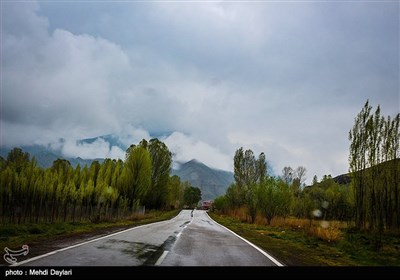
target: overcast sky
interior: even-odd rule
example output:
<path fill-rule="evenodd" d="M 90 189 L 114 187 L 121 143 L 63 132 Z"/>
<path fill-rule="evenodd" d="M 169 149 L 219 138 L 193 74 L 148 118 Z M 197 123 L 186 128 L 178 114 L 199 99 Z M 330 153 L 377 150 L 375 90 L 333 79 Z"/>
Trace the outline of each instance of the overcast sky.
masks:
<path fill-rule="evenodd" d="M 90 145 L 77 145 L 76 140 L 110 134 L 118 135 L 127 144 L 136 143 L 142 139 L 156 136 L 166 142 L 177 160 L 184 161 L 196 158 L 209 166 L 232 171 L 234 151 L 242 146 L 258 154 L 264 151 L 276 174 L 280 174 L 284 166 L 306 166 L 308 183 L 315 174 L 320 178 L 325 174 L 337 175 L 348 171 L 348 134 L 358 113 L 368 98 L 374 107 L 380 104 L 384 115 L 394 115 L 400 111 L 399 80 L 399 1 L 365 1 L 205 2 L 163 2 L 55 1 L 2 1 L 1 76 L 1 146 L 41 144 L 60 148 L 65 155 L 87 157 L 124 157 L 123 151 L 100 140 Z"/>

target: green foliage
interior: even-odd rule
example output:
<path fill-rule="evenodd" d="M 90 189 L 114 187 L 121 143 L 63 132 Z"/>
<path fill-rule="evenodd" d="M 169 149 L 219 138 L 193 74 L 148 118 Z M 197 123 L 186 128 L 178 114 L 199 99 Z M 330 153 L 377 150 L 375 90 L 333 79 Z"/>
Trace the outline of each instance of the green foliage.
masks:
<path fill-rule="evenodd" d="M 0 156 L 0 172 L 4 170 L 7 164 L 5 159 L 4 158 Z"/>
<path fill-rule="evenodd" d="M 288 215 L 290 207 L 291 201 L 291 194 L 289 189 L 286 184 L 278 184 L 279 181 L 273 178 L 269 178 L 267 181 L 262 184 L 260 184 L 257 190 L 257 205 L 259 209 L 262 214 L 266 219 L 269 225 L 271 221 L 275 216 L 284 216 Z"/>
<path fill-rule="evenodd" d="M 312 220 L 314 218 L 313 211 L 317 209 L 317 203 L 312 197 L 310 193 L 306 188 L 300 195 L 300 196 L 294 198 L 293 200 L 291 214 L 292 212 L 292 215 L 298 218 L 304 218 Z"/>
<path fill-rule="evenodd" d="M 169 204 L 178 209 L 183 205 L 183 198 L 184 186 L 179 179 L 176 185 L 176 178 L 169 186 L 169 172 L 171 164 L 171 156 L 165 144 L 156 139 L 151 139 L 144 149 L 142 145 L 132 145 L 128 150 L 125 161 L 119 160 L 106 159 L 101 163 L 95 161 L 89 166 L 73 168 L 68 161 L 61 159 L 55 160 L 51 168 L 45 169 L 38 167 L 34 158 L 30 159 L 30 155 L 17 148 L 11 150 L 6 160 L 0 158 L 0 223 L 31 223 L 69 221 L 85 221 L 116 220 L 130 215 L 140 206 L 153 203 L 153 207 L 162 208 Z M 150 202 L 146 201 L 148 197 L 153 197 L 148 192 L 154 192 L 154 201 Z"/>
<path fill-rule="evenodd" d="M 357 116 L 353 127 L 349 133 L 350 146 L 349 161 L 355 200 L 355 220 L 357 229 L 366 229 L 374 231 L 382 232 L 386 229 L 400 229 L 400 208 L 399 194 L 400 192 L 398 160 L 400 155 L 400 127 L 400 114 L 397 114 L 392 120 L 390 116 L 386 118 L 381 116 L 379 105 L 373 114 L 372 108 L 367 101 L 361 111 Z"/>
<path fill-rule="evenodd" d="M 243 198 L 241 190 L 237 186 L 236 184 L 231 184 L 228 188 L 225 195 L 227 202 L 228 205 L 230 209 L 236 208 L 244 204 L 245 202 L 244 198 Z"/>
<path fill-rule="evenodd" d="M 266 155 L 262 152 L 256 161 L 256 175 L 257 183 L 262 183 L 265 181 L 268 174 L 267 173 Z"/>
<path fill-rule="evenodd" d="M 255 158 L 253 151 L 249 149 L 244 151 L 242 147 L 235 152 L 234 161 L 234 178 L 237 186 L 240 190 L 254 184 L 264 181 L 267 175 L 267 168 L 265 158 L 265 154 L 263 153 L 260 154 L 258 159 Z"/>
<path fill-rule="evenodd" d="M 251 221 L 254 221 L 257 213 L 256 191 L 257 185 L 265 182 L 267 175 L 267 169 L 265 156 L 262 152 L 256 160 L 253 151 L 250 149 L 244 151 L 242 147 L 235 152 L 234 161 L 234 177 L 236 184 L 231 186 L 227 191 L 228 204 L 232 205 L 232 207 L 238 207 L 246 204 L 248 212 Z"/>
<path fill-rule="evenodd" d="M 220 196 L 214 199 L 213 206 L 213 210 L 216 211 L 224 213 L 225 212 L 229 209 L 229 206 L 227 197 L 224 195 L 222 196 Z"/>
<path fill-rule="evenodd" d="M 201 200 L 201 191 L 198 187 L 194 187 L 189 185 L 187 185 L 184 190 L 184 203 L 190 207 L 196 207 L 197 203 Z"/>
<path fill-rule="evenodd" d="M 354 197 L 351 186 L 347 185 L 340 185 L 335 182 L 330 175 L 324 176 L 322 181 L 319 184 L 316 176 L 314 176 L 313 185 L 309 187 L 304 187 L 305 176 L 307 171 L 305 167 L 299 166 L 295 170 L 288 166 L 282 169 L 282 177 L 271 177 L 266 174 L 263 179 L 254 181 L 248 185 L 249 180 L 244 179 L 249 174 L 256 174 L 257 161 L 252 154 L 251 149 L 247 153 L 247 161 L 254 164 L 243 164 L 246 160 L 246 154 L 241 147 L 236 151 L 234 159 L 236 163 L 235 183 L 228 188 L 224 196 L 219 197 L 214 203 L 216 209 L 223 213 L 227 213 L 231 210 L 237 209 L 244 206 L 247 211 L 247 218 L 250 222 L 254 222 L 259 212 L 270 223 L 274 217 L 286 217 L 291 215 L 301 218 L 308 218 L 310 222 L 314 219 L 336 219 L 350 221 L 354 216 Z M 258 162 L 265 162 L 265 155 L 262 153 L 259 158 Z M 246 172 L 246 165 L 251 171 Z"/>
<path fill-rule="evenodd" d="M 259 197 L 257 197 L 257 193 L 259 186 L 255 184 L 251 184 L 253 185 L 248 186 L 245 199 L 246 199 L 247 213 L 251 223 L 254 223 L 257 215 L 258 201 Z M 266 183 L 265 182 L 265 179 L 264 179 L 262 184 Z"/>
<path fill-rule="evenodd" d="M 28 153 L 22 151 L 22 149 L 18 148 L 13 148 L 9 153 L 7 157 L 6 164 L 16 171 L 18 173 L 20 173 L 25 166 L 29 163 L 29 159 L 30 157 Z"/>
<path fill-rule="evenodd" d="M 140 203 L 145 197 L 151 186 L 151 173 L 152 171 L 151 158 L 148 150 L 143 147 L 139 146 L 135 146 L 132 150 L 131 148 L 125 164 L 126 174 L 126 182 L 127 197 L 129 201 L 129 206 L 132 207 L 139 205 Z"/>
<path fill-rule="evenodd" d="M 175 209 L 179 208 L 183 206 L 184 186 L 184 184 L 183 184 L 178 176 L 174 175 L 175 176 L 170 177 L 167 184 L 168 195 L 167 196 L 167 204 L 171 209 Z"/>
<path fill-rule="evenodd" d="M 144 139 L 140 144 L 149 151 L 152 163 L 151 188 L 146 197 L 146 205 L 151 208 L 161 208 L 165 207 L 167 203 L 168 187 L 168 182 L 172 164 L 172 154 L 164 143 L 160 141 L 156 138 L 149 140 L 148 144 Z"/>

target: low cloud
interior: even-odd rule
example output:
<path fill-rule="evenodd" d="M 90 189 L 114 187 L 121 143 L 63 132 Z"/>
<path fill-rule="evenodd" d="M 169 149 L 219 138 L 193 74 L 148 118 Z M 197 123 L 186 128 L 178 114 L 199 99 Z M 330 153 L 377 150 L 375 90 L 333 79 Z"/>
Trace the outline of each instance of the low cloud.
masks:
<path fill-rule="evenodd" d="M 228 170 L 233 171 L 233 157 L 230 156 L 223 153 L 217 148 L 212 146 L 205 142 L 197 140 L 191 137 L 180 132 L 174 132 L 169 136 L 163 139 L 162 139 L 166 144 L 168 146 L 174 157 L 174 160 L 180 162 L 186 162 L 195 159 L 211 167 L 224 170 Z"/>
<path fill-rule="evenodd" d="M 69 140 L 65 141 L 61 148 L 61 151 L 65 156 L 74 158 L 79 157 L 85 159 L 107 158 L 116 159 L 125 159 L 125 152 L 120 148 L 116 146 L 110 147 L 109 143 L 100 138 L 91 143 L 81 143 L 74 141 Z"/>

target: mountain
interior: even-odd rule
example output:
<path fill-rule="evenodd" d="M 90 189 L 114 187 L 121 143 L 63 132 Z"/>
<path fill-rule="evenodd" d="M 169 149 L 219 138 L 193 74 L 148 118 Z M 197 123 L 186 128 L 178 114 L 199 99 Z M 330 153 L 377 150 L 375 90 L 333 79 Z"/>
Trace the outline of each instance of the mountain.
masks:
<path fill-rule="evenodd" d="M 211 200 L 225 193 L 230 184 L 234 182 L 234 178 L 232 172 L 225 171 L 211 168 L 200 162 L 194 159 L 183 164 L 179 164 L 179 168 L 173 169 L 172 168 L 171 175 L 176 175 L 180 177 L 182 181 L 188 181 L 192 186 L 199 187 L 201 191 L 203 200 Z"/>
<path fill-rule="evenodd" d="M 342 174 L 337 176 L 333 178 L 333 181 L 341 185 L 345 185 L 350 183 L 351 182 L 351 178 L 350 174 L 346 173 L 348 174 Z"/>
<path fill-rule="evenodd" d="M 400 169 L 400 159 L 393 159 L 395 160 L 391 160 L 384 162 L 380 163 L 376 166 L 380 168 L 380 170 L 391 170 L 392 167 L 393 169 L 393 165 L 397 166 L 398 169 Z M 335 177 L 332 179 L 337 183 L 343 185 L 349 184 L 351 181 L 351 174 L 349 173 L 345 173 L 347 174 L 342 174 Z M 371 170 L 371 167 L 368 168 L 362 171 L 357 171 L 359 172 L 363 172 Z"/>

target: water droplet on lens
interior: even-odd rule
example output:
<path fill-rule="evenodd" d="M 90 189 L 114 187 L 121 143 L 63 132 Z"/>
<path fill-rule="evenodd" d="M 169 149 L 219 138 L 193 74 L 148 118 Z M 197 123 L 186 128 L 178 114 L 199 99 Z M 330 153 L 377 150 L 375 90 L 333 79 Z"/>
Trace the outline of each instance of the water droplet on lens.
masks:
<path fill-rule="evenodd" d="M 322 216 L 322 211 L 318 209 L 316 209 L 312 212 L 314 216 L 319 218 L 320 217 Z"/>

